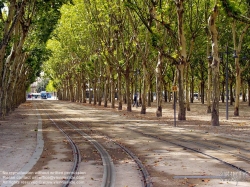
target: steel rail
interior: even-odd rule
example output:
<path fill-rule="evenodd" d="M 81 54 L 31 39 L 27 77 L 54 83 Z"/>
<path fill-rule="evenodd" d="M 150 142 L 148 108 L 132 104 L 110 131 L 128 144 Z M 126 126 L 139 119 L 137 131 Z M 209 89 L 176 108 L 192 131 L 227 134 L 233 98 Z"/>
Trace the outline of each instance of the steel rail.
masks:
<path fill-rule="evenodd" d="M 242 172 L 245 173 L 250 176 L 250 173 L 247 171 L 243 169 L 221 159 L 216 157 L 203 152 L 196 149 L 185 146 L 178 143 L 176 143 L 172 141 L 167 140 L 160 137 L 149 134 L 144 133 L 137 130 L 136 130 L 129 128 L 131 130 L 140 134 L 142 134 L 149 137 L 154 138 L 158 140 L 172 144 L 183 148 L 186 149 L 193 151 L 211 158 L 216 160 L 224 164 L 229 166 Z"/>
<path fill-rule="evenodd" d="M 79 163 L 81 162 L 81 156 L 80 151 L 77 146 L 67 133 L 61 128 L 57 125 L 55 121 L 46 113 L 46 114 L 56 127 L 64 134 L 71 146 L 73 151 L 74 162 L 70 173 L 68 176 L 66 181 L 64 182 L 63 187 L 68 187 L 75 176 L 77 171 L 79 167 Z"/>
<path fill-rule="evenodd" d="M 250 159 L 244 156 L 234 153 L 230 152 L 231 151 L 226 151 L 222 149 L 219 149 L 217 146 L 213 145 L 207 145 L 211 143 L 210 142 L 202 142 L 204 143 L 197 142 L 194 140 L 189 140 L 187 141 L 187 139 L 179 138 L 178 136 L 178 138 L 172 135 L 169 135 L 168 133 L 168 137 L 170 136 L 175 138 L 175 140 L 183 141 L 187 142 L 196 144 L 202 146 L 204 148 L 208 148 L 212 150 L 215 150 L 219 152 L 230 154 L 230 155 L 241 159 L 249 162 L 250 164 Z M 221 143 L 217 141 L 215 141 L 211 142 L 212 143 L 217 142 L 217 144 L 221 144 L 220 145 L 228 147 L 238 149 L 234 146 L 232 146 L 222 143 Z M 249 150 L 243 149 L 242 150 L 246 152 L 250 152 Z M 193 138 L 195 138 L 194 136 Z"/>
<path fill-rule="evenodd" d="M 204 147 L 208 148 L 212 150 L 215 150 L 219 152 L 230 154 L 230 155 L 241 159 L 249 162 L 250 164 L 250 159 L 244 156 L 234 153 L 220 149 L 214 145 L 209 145 L 207 144 L 215 143 L 220 144 L 220 145 L 232 148 L 238 149 L 237 147 L 233 146 L 223 143 L 222 143 L 217 140 L 212 140 L 212 142 L 205 142 L 201 143 L 196 141 L 198 140 L 189 140 L 177 137 L 178 136 L 168 133 L 163 135 L 168 135 L 168 137 L 171 137 L 175 139 L 176 140 L 183 141 L 185 143 L 187 142 L 196 144 L 202 146 L 204 149 Z M 197 138 L 196 136 L 188 134 L 186 136 L 184 133 L 184 137 L 185 136 L 190 139 L 191 138 Z M 240 149 L 245 152 L 250 152 L 250 150 L 247 150 L 243 148 Z M 183 136 L 183 134 L 181 135 Z"/>
<path fill-rule="evenodd" d="M 153 187 L 153 186 L 150 175 L 149 174 L 147 170 L 142 163 L 134 153 L 133 153 L 128 149 L 119 143 L 114 140 L 113 140 L 109 137 L 105 135 L 104 135 L 107 139 L 117 145 L 133 159 L 137 165 L 139 169 L 142 174 L 142 176 L 144 180 L 143 181 L 143 186 L 146 187 Z"/>
<path fill-rule="evenodd" d="M 239 149 L 242 151 L 250 153 L 250 150 L 246 149 L 241 146 L 240 148 L 233 145 L 231 145 L 227 143 L 223 143 L 218 140 L 211 140 L 211 142 L 206 142 L 209 144 L 211 143 L 218 144 L 228 147 L 232 148 Z M 181 134 L 188 138 L 193 138 L 191 139 L 200 138 L 196 136 L 193 134 Z M 225 139 L 233 140 L 235 139 L 231 139 L 226 137 L 219 136 L 215 136 L 213 137 L 217 137 Z M 169 133 L 167 135 L 172 137 L 176 137 L 177 136 Z M 245 141 L 240 141 L 243 142 L 245 143 Z M 182 139 L 180 138 L 178 137 L 178 139 Z M 202 139 L 201 141 L 203 141 Z M 195 141 L 194 143 L 196 143 Z"/>
<path fill-rule="evenodd" d="M 112 139 L 108 136 L 103 134 L 100 134 L 110 141 L 118 146 L 127 154 L 133 159 L 131 160 L 134 160 L 137 165 L 139 170 L 141 173 L 144 180 L 143 181 L 143 187 L 153 187 L 152 181 L 150 176 L 146 168 L 142 163 L 137 156 L 124 146 L 116 141 Z M 93 131 L 89 126 L 90 125 L 86 125 L 87 127 L 88 128 Z M 80 125 L 82 125 L 82 123 L 76 122 Z"/>
<path fill-rule="evenodd" d="M 114 164 L 111 157 L 110 156 L 103 146 L 101 144 L 78 128 L 71 123 L 65 120 L 63 120 L 65 123 L 73 129 L 80 134 L 91 143 L 93 144 L 96 149 L 97 149 L 101 156 L 104 168 L 103 178 L 102 182 L 103 181 L 101 186 L 104 187 L 114 187 L 115 185 L 115 169 Z"/>
<path fill-rule="evenodd" d="M 105 137 L 114 143 L 118 146 L 127 154 L 134 160 L 137 165 L 139 170 L 142 174 L 143 180 L 143 187 L 153 187 L 153 186 L 150 175 L 149 174 L 147 170 L 140 160 L 139 160 L 137 156 L 136 156 L 128 149 L 119 143 L 113 140 L 109 137 L 106 135 L 104 135 Z M 99 149 L 103 149 L 98 147 L 101 145 L 100 144 L 91 138 L 91 137 L 75 126 L 71 123 L 65 120 L 64 121 L 65 123 L 70 126 L 76 131 L 80 134 L 86 139 L 95 145 L 96 147 L 95 143 L 98 143 L 97 147 L 95 148 Z M 103 181 L 110 181 L 115 179 L 106 180 L 108 179 L 105 180 L 105 178 L 109 178 L 112 177 L 108 175 L 110 169 L 106 168 L 104 171 Z M 111 186 L 108 182 L 104 182 L 102 185 L 102 187 L 109 187 Z M 81 125 L 82 124 L 77 121 L 74 121 L 77 123 Z M 104 156 L 104 159 L 106 160 L 105 158 L 111 156 Z M 87 127 L 91 130 L 89 126 L 87 124 Z M 112 166 L 112 167 L 114 171 L 114 166 Z M 104 161 L 108 163 L 109 161 Z M 77 109 L 78 110 L 77 108 L 73 108 L 73 109 Z M 70 109 L 72 109 L 71 107 Z M 105 163 L 104 165 L 106 165 Z M 115 185 L 111 185 L 113 186 Z M 103 160 L 103 157 L 102 158 Z M 105 174 L 106 173 L 108 174 Z"/>
<path fill-rule="evenodd" d="M 144 133 L 137 130 L 132 129 L 130 128 L 126 128 L 125 126 L 125 128 L 133 131 L 147 136 L 153 138 L 166 142 L 170 143 L 177 146 L 190 150 L 206 156 L 216 160 L 222 163 L 240 171 L 244 173 L 245 173 L 250 176 L 250 172 L 247 171 L 235 165 L 221 159 L 216 157 L 203 152 L 193 148 L 191 148 L 187 146 L 176 143 L 172 141 L 169 141 L 165 139 L 160 138 L 160 137 L 149 134 Z M 234 154 L 235 153 L 227 152 L 228 153 L 235 157 L 236 157 L 249 162 L 249 159 L 243 156 Z M 218 150 L 225 153 L 227 151 Z M 201 145 L 200 143 L 195 142 L 196 144 L 200 144 Z M 185 139 L 180 139 L 179 137 L 179 140 L 183 140 Z M 208 147 L 207 144 L 206 146 Z M 210 147 L 211 149 L 211 146 Z"/>
<path fill-rule="evenodd" d="M 101 187 L 115 187 L 115 169 L 114 164 L 111 157 L 110 156 L 103 146 L 98 142 L 87 134 L 85 133 L 81 130 L 68 121 L 63 118 L 60 118 L 62 121 L 78 133 L 91 143 L 92 143 L 97 150 L 101 156 L 104 168 L 103 176 L 102 181 Z M 55 111 L 52 108 L 52 110 L 57 113 L 59 112 Z M 58 115 L 59 117 L 59 114 Z"/>

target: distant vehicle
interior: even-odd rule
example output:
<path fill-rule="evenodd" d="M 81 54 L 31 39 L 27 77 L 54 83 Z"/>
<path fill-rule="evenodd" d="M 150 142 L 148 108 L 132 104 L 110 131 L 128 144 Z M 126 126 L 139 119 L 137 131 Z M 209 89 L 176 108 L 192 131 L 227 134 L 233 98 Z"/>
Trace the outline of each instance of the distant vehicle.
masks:
<path fill-rule="evenodd" d="M 51 98 L 51 94 L 49 93 L 47 93 L 47 98 Z"/>
<path fill-rule="evenodd" d="M 40 93 L 41 95 L 42 100 L 43 99 L 47 99 L 47 95 L 46 91 L 41 91 Z"/>
<path fill-rule="evenodd" d="M 193 93 L 194 99 L 198 99 L 199 95 L 198 93 L 194 93 L 194 95 Z"/>
<path fill-rule="evenodd" d="M 32 93 L 31 96 L 31 98 L 38 98 L 40 95 L 40 93 Z"/>

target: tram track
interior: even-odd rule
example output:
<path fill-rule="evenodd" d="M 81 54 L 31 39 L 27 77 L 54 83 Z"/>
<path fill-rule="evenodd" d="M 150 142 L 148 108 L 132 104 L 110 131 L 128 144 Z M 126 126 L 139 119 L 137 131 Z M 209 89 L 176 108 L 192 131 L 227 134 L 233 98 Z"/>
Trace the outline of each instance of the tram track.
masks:
<path fill-rule="evenodd" d="M 143 129 L 143 132 L 131 128 L 131 124 L 130 127 L 122 127 L 125 129 L 130 130 L 137 133 L 141 134 L 144 136 L 150 137 L 161 141 L 166 142 L 171 144 L 182 148 L 185 150 L 189 150 L 218 161 L 226 165 L 243 173 L 249 176 L 250 176 L 250 174 L 247 170 L 237 166 L 236 165 L 229 162 L 211 154 L 206 153 L 196 148 L 191 148 L 194 146 L 189 146 L 184 144 L 190 143 L 196 145 L 198 145 L 204 149 L 206 149 L 206 148 L 217 152 L 218 153 L 228 154 L 240 160 L 243 160 L 249 163 L 250 163 L 250 159 L 248 157 L 244 156 L 220 149 L 217 148 L 217 147 L 201 143 L 196 142 L 193 140 L 191 141 L 187 139 L 183 138 L 177 138 L 170 134 L 168 133 L 163 135 L 167 136 L 166 135 L 170 138 L 171 136 L 173 139 L 172 141 L 165 139 L 158 135 L 153 135 L 148 132 L 145 132 L 145 129 Z M 242 148 L 242 150 L 246 152 L 250 152 L 249 150 L 245 149 Z M 226 145 L 227 146 L 232 148 L 236 148 L 234 146 Z M 178 141 L 179 141 L 179 143 L 175 143 Z"/>
<path fill-rule="evenodd" d="M 140 172 L 141 172 L 143 180 L 142 179 L 143 183 L 143 186 L 146 187 L 153 187 L 151 179 L 149 174 L 147 170 L 143 164 L 137 156 L 127 148 L 123 145 L 114 140 L 110 137 L 106 135 L 102 134 L 99 133 L 95 131 L 95 133 L 99 134 L 100 135 L 111 142 L 117 145 L 118 146 L 134 160 L 138 167 Z M 87 124 L 87 128 L 92 131 L 94 131 L 88 126 Z M 75 122 L 78 123 L 79 125 L 83 125 L 83 123 Z M 86 127 L 86 124 L 85 125 Z"/>
<path fill-rule="evenodd" d="M 70 172 L 69 171 L 69 176 L 68 176 L 66 181 L 65 182 L 62 187 L 68 187 L 73 179 L 74 179 L 75 176 L 79 167 L 79 163 L 81 162 L 81 156 L 80 151 L 78 147 L 68 134 L 61 127 L 47 114 L 47 115 L 54 125 L 64 134 L 71 146 L 73 155 L 73 160 L 74 160 L 72 168 Z"/>
<path fill-rule="evenodd" d="M 204 149 L 205 147 L 207 151 L 208 150 L 215 150 L 219 152 L 226 153 L 224 154 L 229 154 L 237 158 L 239 158 L 246 161 L 250 163 L 250 157 L 244 156 L 243 157 L 243 153 L 248 154 L 250 153 L 250 150 L 245 149 L 241 147 L 240 148 L 216 141 L 212 140 L 211 142 L 205 141 L 200 141 L 194 138 L 198 138 L 194 136 L 191 138 L 193 138 L 191 141 L 190 138 L 192 135 L 188 135 L 188 137 L 189 139 L 186 139 L 181 138 L 171 135 L 168 132 L 168 137 L 171 137 L 175 139 L 176 140 L 183 142 L 187 142 L 187 140 L 188 140 L 188 143 L 192 143 L 193 144 L 198 145 Z M 241 150 L 241 154 L 234 153 L 229 151 L 227 151 L 221 147 L 226 147 L 235 149 L 236 150 L 240 150 L 239 153 Z M 212 144 L 214 145 L 211 145 Z"/>
<path fill-rule="evenodd" d="M 75 121 L 72 122 L 67 120 L 59 114 L 55 115 L 55 113 L 59 113 L 51 108 L 51 110 L 53 110 L 53 115 L 56 116 L 68 126 L 76 132 L 80 134 L 83 138 L 87 140 L 92 144 L 93 144 L 100 154 L 103 162 L 104 170 L 102 182 L 102 187 L 114 187 L 115 185 L 115 168 L 111 157 L 108 153 L 103 146 L 90 136 L 81 129 L 72 124 L 77 122 L 80 126 L 79 122 Z M 105 138 L 112 142 L 118 146 L 119 146 L 121 150 L 125 153 L 130 156 L 130 157 L 137 165 L 139 169 L 138 169 L 142 174 L 142 178 L 143 178 L 142 182 L 142 186 L 145 187 L 153 187 L 151 179 L 149 174 L 146 169 L 142 163 L 135 154 L 134 155 L 131 151 L 121 144 L 113 140 L 110 137 L 106 136 L 103 138 Z M 45 107 L 48 109 L 48 106 Z M 54 120 L 53 123 L 55 123 Z"/>
<path fill-rule="evenodd" d="M 65 118 L 57 114 L 55 114 L 56 112 L 57 111 L 53 111 L 53 116 L 58 118 L 61 121 L 83 137 L 83 138 L 87 140 L 96 148 L 100 155 L 102 159 L 103 165 L 103 171 L 104 169 L 101 187 L 114 187 L 115 185 L 115 173 L 113 161 L 108 153 L 103 147 L 102 145 L 82 131 L 64 119 Z M 72 147 L 74 159 L 72 170 L 72 172 L 70 172 L 70 177 L 69 175 L 68 180 L 63 187 L 68 187 L 74 176 L 78 168 L 80 156 L 80 152 L 75 143 L 70 137 L 67 132 L 56 123 L 48 113 L 45 113 L 48 117 L 53 123 L 67 138 Z M 48 110 L 48 106 L 46 106 L 47 111 Z"/>
<path fill-rule="evenodd" d="M 189 150 L 203 155 L 209 157 L 218 161 L 226 165 L 231 167 L 244 173 L 250 176 L 250 173 L 246 170 L 236 166 L 236 165 L 230 163 L 219 158 L 203 152 L 204 151 L 201 151 L 197 149 L 192 148 L 179 143 L 175 143 L 173 139 L 173 141 L 167 140 L 158 136 L 152 135 L 147 133 L 141 132 L 137 130 L 133 130 L 133 131 L 144 135 L 159 140 L 175 145 L 179 147 L 181 147 L 187 150 Z M 250 160 L 245 158 L 243 159 L 249 162 Z M 238 157 L 238 156 L 232 153 L 230 153 L 236 157 Z M 185 139 L 181 139 L 184 141 L 185 140 L 187 142 Z"/>

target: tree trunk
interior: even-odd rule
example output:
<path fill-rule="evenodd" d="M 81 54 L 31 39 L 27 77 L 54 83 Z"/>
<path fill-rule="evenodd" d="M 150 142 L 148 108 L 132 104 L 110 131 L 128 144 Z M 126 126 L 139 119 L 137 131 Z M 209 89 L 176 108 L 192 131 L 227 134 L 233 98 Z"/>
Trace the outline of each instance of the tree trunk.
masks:
<path fill-rule="evenodd" d="M 80 71 L 77 75 L 77 85 L 76 100 L 77 102 L 81 102 L 81 74 Z"/>
<path fill-rule="evenodd" d="M 233 105 L 234 100 L 233 89 L 233 82 L 231 82 L 230 85 L 230 105 Z"/>
<path fill-rule="evenodd" d="M 130 69 L 128 65 L 126 68 L 125 83 L 126 81 L 126 90 L 127 106 L 127 111 L 130 112 L 132 111 L 131 95 L 130 86 Z"/>
<path fill-rule="evenodd" d="M 242 89 L 242 93 L 243 91 L 242 96 L 242 101 L 245 102 L 246 102 L 246 92 L 245 85 Z"/>
<path fill-rule="evenodd" d="M 186 63 L 187 54 L 186 53 L 186 41 L 184 29 L 184 19 L 183 21 L 184 13 L 184 6 L 183 4 L 184 0 L 176 0 L 175 3 L 176 3 L 178 20 L 178 30 L 179 48 L 179 65 L 177 65 L 178 73 L 178 83 L 179 91 L 179 108 L 178 119 L 181 120 L 186 120 L 186 111 L 184 89 L 184 74 Z"/>
<path fill-rule="evenodd" d="M 89 104 L 91 104 L 92 103 L 93 91 L 91 90 L 92 86 L 92 84 L 90 80 L 89 82 L 89 90 L 88 88 L 89 92 Z"/>
<path fill-rule="evenodd" d="M 148 83 L 147 80 L 148 80 L 147 75 L 148 77 L 147 72 L 147 60 L 145 57 L 143 60 L 143 85 L 141 97 L 141 102 L 142 100 L 141 107 L 141 114 L 146 114 L 146 104 L 147 98 L 146 100 L 147 94 Z"/>
<path fill-rule="evenodd" d="M 73 81 L 71 75 L 68 80 L 69 89 L 70 97 L 70 101 L 73 102 L 75 101 L 74 94 L 74 86 Z"/>
<path fill-rule="evenodd" d="M 86 84 L 84 79 L 82 75 L 81 78 L 81 80 L 82 84 L 81 82 L 82 86 L 82 102 L 85 103 L 86 103 Z"/>
<path fill-rule="evenodd" d="M 122 110 L 122 75 L 120 71 L 118 73 L 118 110 Z"/>
<path fill-rule="evenodd" d="M 191 96 L 190 95 L 191 103 L 195 102 L 194 101 L 194 76 L 192 73 L 191 78 L 191 85 L 190 83 Z"/>
<path fill-rule="evenodd" d="M 247 31 L 250 26 L 250 25 L 246 25 L 242 32 L 241 33 L 239 37 L 239 40 L 237 45 L 236 38 L 236 20 L 234 20 L 232 24 L 232 29 L 233 37 L 234 47 L 236 55 L 238 55 L 238 58 L 235 58 L 235 62 L 236 78 L 235 99 L 234 116 L 239 116 L 239 98 L 240 94 L 241 80 L 241 75 L 242 69 L 241 69 L 239 60 L 240 58 L 241 47 L 243 42 L 243 39 Z"/>
<path fill-rule="evenodd" d="M 225 81 L 223 81 L 222 83 L 222 87 L 221 98 L 223 104 L 225 101 Z"/>
<path fill-rule="evenodd" d="M 93 93 L 94 99 L 93 97 L 94 101 L 93 100 L 94 103 L 92 104 L 96 105 L 97 103 L 97 79 L 95 76 L 93 84 Z"/>
<path fill-rule="evenodd" d="M 201 103 L 204 104 L 205 102 L 205 82 L 203 79 L 201 82 Z"/>
<path fill-rule="evenodd" d="M 208 23 L 209 28 L 211 35 L 212 48 L 212 52 L 213 60 L 211 65 L 212 71 L 213 91 L 213 99 L 211 121 L 211 125 L 214 126 L 219 126 L 219 100 L 220 94 L 219 83 L 219 70 L 220 60 L 218 56 L 218 34 L 217 29 L 215 23 L 216 19 L 218 15 L 218 10 L 217 3 L 214 7 L 213 11 L 209 18 Z"/>
<path fill-rule="evenodd" d="M 179 95 L 178 98 L 179 103 L 179 107 L 178 120 L 186 120 L 186 112 L 185 103 L 184 86 L 184 68 L 185 68 L 184 64 L 180 64 L 182 65 L 178 65 L 177 74 L 178 72 L 178 85 L 179 93 L 178 91 Z"/>
<path fill-rule="evenodd" d="M 185 85 L 186 89 L 186 97 L 185 95 L 186 99 L 186 107 L 187 111 L 188 111 L 192 110 L 190 108 L 190 104 L 189 97 L 190 99 L 189 95 L 190 97 L 190 92 L 189 87 L 190 89 L 189 82 L 189 64 L 187 64 L 186 69 L 186 77 L 185 75 L 186 83 Z"/>
<path fill-rule="evenodd" d="M 162 79 L 162 55 L 161 51 L 158 51 L 158 62 L 156 68 L 156 97 L 157 103 L 156 116 L 158 117 L 162 117 L 162 105 L 161 107 L 162 101 L 162 81 L 161 83 Z"/>
<path fill-rule="evenodd" d="M 111 104 L 111 108 L 115 108 L 115 82 L 113 74 L 111 72 L 111 86 L 110 91 L 111 95 L 110 93 Z"/>
<path fill-rule="evenodd" d="M 104 93 L 104 107 L 107 107 L 108 103 L 108 97 L 109 93 L 108 95 L 109 85 L 109 77 L 107 77 L 105 82 Z"/>
<path fill-rule="evenodd" d="M 248 80 L 248 106 L 250 106 L 250 80 Z"/>

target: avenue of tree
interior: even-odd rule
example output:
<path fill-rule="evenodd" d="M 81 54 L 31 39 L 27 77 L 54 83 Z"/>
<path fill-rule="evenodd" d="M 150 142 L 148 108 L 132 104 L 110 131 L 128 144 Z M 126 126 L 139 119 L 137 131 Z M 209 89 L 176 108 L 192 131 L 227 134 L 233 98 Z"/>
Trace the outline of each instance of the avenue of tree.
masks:
<path fill-rule="evenodd" d="M 186 120 L 186 110 L 191 110 L 190 104 L 194 99 L 193 92 L 200 92 L 201 104 L 207 104 L 207 112 L 211 114 L 211 125 L 219 126 L 219 103 L 226 101 L 226 68 L 228 73 L 230 104 L 234 104 L 234 116 L 240 116 L 240 93 L 243 97 L 243 101 L 250 100 L 249 52 L 250 46 L 250 0 L 244 0 L 126 0 L 74 0 L 70 2 L 49 0 L 45 1 L 38 0 L 0 1 L 1 14 L 0 19 L 1 25 L 0 56 L 1 64 L 0 93 L 1 115 L 3 116 L 25 101 L 25 93 L 28 87 L 41 72 L 41 68 L 50 79 L 58 93 L 59 99 L 75 102 L 87 102 L 97 104 L 107 106 L 111 101 L 111 107 L 115 109 L 115 99 L 117 98 L 119 111 L 125 103 L 128 111 L 132 111 L 133 94 L 138 93 L 141 103 L 141 114 L 146 114 L 147 106 L 151 106 L 152 98 L 155 92 L 157 101 L 156 116 L 162 117 L 162 102 L 171 101 L 172 86 L 178 86 L 178 120 Z"/>

